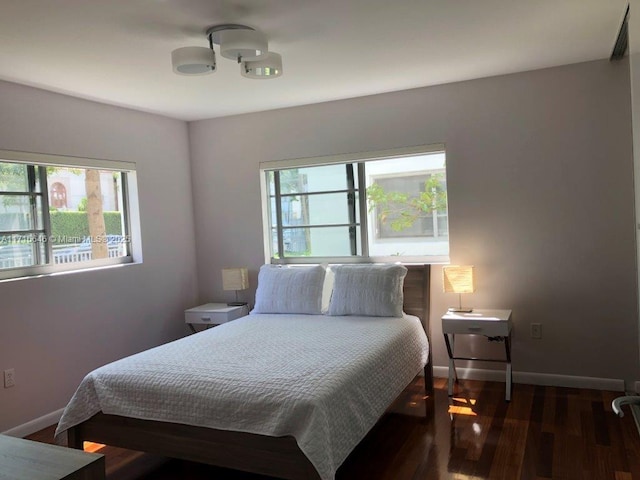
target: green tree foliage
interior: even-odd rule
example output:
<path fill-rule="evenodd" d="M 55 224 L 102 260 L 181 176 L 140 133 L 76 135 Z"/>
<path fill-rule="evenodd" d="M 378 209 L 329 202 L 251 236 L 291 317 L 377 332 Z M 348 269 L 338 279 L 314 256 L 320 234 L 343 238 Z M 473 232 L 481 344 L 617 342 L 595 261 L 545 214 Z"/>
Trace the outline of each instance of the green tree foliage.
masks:
<path fill-rule="evenodd" d="M 23 192 L 28 190 L 27 177 L 27 170 L 26 165 L 0 162 L 0 191 L 4 191 Z"/>
<path fill-rule="evenodd" d="M 424 191 L 417 195 L 411 195 L 403 192 L 387 191 L 379 184 L 375 182 L 367 188 L 368 211 L 372 212 L 377 209 L 377 216 L 379 221 L 384 224 L 388 224 L 395 231 L 401 231 L 412 226 L 418 219 L 431 216 L 434 211 L 441 211 L 447 209 L 447 193 L 442 184 L 443 174 L 433 174 L 425 182 Z"/>

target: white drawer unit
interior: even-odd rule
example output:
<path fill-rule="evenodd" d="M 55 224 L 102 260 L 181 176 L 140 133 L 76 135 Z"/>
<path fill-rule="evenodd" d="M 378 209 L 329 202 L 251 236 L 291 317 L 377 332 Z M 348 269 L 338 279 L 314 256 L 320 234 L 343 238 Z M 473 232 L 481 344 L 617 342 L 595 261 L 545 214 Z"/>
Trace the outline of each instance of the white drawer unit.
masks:
<path fill-rule="evenodd" d="M 219 325 L 242 317 L 248 314 L 248 305 L 230 306 L 224 303 L 208 303 L 185 310 L 185 321 L 194 333 L 196 332 L 194 325 Z"/>
<path fill-rule="evenodd" d="M 478 310 L 470 312 L 459 313 L 455 312 L 447 312 L 442 318 L 442 323 L 443 333 L 460 334 L 473 334 L 489 336 L 508 336 L 512 327 L 511 314 L 511 310 Z"/>
<path fill-rule="evenodd" d="M 475 309 L 471 312 L 448 312 L 442 316 L 442 329 L 449 358 L 448 394 L 452 397 L 454 378 L 457 383 L 457 373 L 455 367 L 455 360 L 474 360 L 492 362 L 501 362 L 506 364 L 506 400 L 511 401 L 512 375 L 510 341 L 512 327 L 511 310 Z M 477 335 L 483 335 L 495 341 L 504 342 L 505 346 L 505 359 L 492 359 L 472 357 L 458 357 L 454 354 L 456 334 Z"/>

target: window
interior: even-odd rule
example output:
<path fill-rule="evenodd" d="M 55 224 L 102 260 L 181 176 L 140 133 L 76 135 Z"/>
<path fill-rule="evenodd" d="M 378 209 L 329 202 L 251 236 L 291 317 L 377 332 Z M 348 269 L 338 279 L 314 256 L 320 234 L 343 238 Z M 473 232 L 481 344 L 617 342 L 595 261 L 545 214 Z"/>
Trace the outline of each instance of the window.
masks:
<path fill-rule="evenodd" d="M 399 260 L 434 261 L 448 260 L 449 247 L 445 155 L 443 147 L 439 145 L 363 154 L 261 163 L 263 182 L 263 209 L 265 221 L 265 254 L 274 263 L 302 263 Z"/>
<path fill-rule="evenodd" d="M 130 181 L 136 181 L 132 163 L 0 151 L 0 279 L 11 278 L 120 263 L 132 261 L 131 252 L 127 188 Z"/>

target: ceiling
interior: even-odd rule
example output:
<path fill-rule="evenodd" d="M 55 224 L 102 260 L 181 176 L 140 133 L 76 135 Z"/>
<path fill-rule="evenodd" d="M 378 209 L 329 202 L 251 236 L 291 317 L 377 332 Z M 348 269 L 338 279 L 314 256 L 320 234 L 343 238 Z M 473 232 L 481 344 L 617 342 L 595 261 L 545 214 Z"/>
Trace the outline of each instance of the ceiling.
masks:
<path fill-rule="evenodd" d="M 221 0 L 0 0 L 0 79 L 185 120 L 196 120 L 348 98 L 605 58 L 610 56 L 628 0 Z M 268 37 L 270 50 L 283 54 L 284 76 L 269 80 L 254 80 L 241 77 L 237 63 L 221 57 L 217 46 L 218 72 L 191 78 L 172 73 L 170 51 L 183 46 L 207 46 L 206 27 L 222 23 L 242 23 L 259 29 Z"/>

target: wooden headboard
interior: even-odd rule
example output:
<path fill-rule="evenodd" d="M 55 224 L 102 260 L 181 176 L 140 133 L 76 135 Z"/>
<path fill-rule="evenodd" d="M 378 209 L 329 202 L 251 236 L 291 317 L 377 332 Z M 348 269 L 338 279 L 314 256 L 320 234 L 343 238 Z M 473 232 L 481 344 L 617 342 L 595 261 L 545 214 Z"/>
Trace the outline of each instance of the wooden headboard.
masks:
<path fill-rule="evenodd" d="M 408 272 L 404 281 L 404 311 L 408 314 L 418 317 L 421 321 L 430 343 L 428 362 L 424 369 L 425 379 L 425 389 L 428 393 L 432 393 L 433 389 L 433 376 L 432 353 L 429 311 L 430 313 L 430 265 L 406 265 Z"/>

